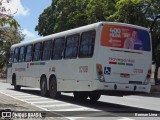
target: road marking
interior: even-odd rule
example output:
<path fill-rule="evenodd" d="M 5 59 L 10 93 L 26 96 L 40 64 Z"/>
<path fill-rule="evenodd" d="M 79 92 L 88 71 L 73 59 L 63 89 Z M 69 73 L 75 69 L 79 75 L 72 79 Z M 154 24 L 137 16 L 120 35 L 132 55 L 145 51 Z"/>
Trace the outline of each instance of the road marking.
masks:
<path fill-rule="evenodd" d="M 20 98 L 26 101 L 30 101 L 29 102 L 37 100 L 36 101 L 44 100 L 48 100 L 44 98 L 35 97 L 33 98 L 28 99 L 30 98 Z"/>
<path fill-rule="evenodd" d="M 46 98 L 36 95 L 31 94 L 31 95 L 27 93 L 23 93 L 15 91 L 14 92 L 10 90 L 5 90 L 7 91 L 0 91 L 0 93 L 4 94 L 5 95 L 13 98 L 30 104 L 45 111 L 52 111 L 53 109 L 53 113 L 66 118 L 74 120 L 82 118 L 86 118 L 88 117 L 79 117 L 82 116 L 83 116 L 83 112 L 82 114 L 78 116 L 79 115 L 75 115 L 74 117 L 67 117 L 63 114 L 59 114 L 62 112 L 59 113 L 58 111 L 100 111 L 100 110 L 87 107 L 81 105 L 77 105 L 65 102 L 52 99 L 48 98 Z M 88 113 L 89 114 L 84 114 L 84 116 L 86 116 L 85 115 L 90 117 L 93 116 L 99 116 L 106 114 L 108 113 L 107 112 L 105 113 L 104 111 L 104 113 L 90 114 Z M 124 119 L 122 120 L 127 120 L 127 119 L 122 118 Z M 118 117 L 118 116 L 113 114 L 113 115 Z M 128 120 L 133 120 L 134 119 L 130 119 Z M 55 112 L 57 111 L 58 113 Z M 110 113 L 107 114 L 109 114 L 110 116 Z M 119 117 L 121 117 L 120 115 Z M 34 101 L 35 100 L 37 101 Z"/>
<path fill-rule="evenodd" d="M 30 102 L 28 102 L 33 104 L 42 103 L 55 103 L 55 101 L 47 100 L 49 101 L 45 100 L 47 101 L 40 101 Z M 56 100 L 56 102 L 57 102 L 57 101 Z"/>
<path fill-rule="evenodd" d="M 14 96 L 33 96 L 35 95 L 27 94 L 11 94 Z"/>
<path fill-rule="evenodd" d="M 133 97 L 132 98 L 128 97 L 124 97 L 124 99 L 135 101 L 139 101 L 141 100 Z"/>
<path fill-rule="evenodd" d="M 55 110 L 58 111 L 73 111 L 86 110 L 92 110 L 90 108 L 83 107 L 81 108 L 77 108 L 69 109 L 65 109 Z"/>
<path fill-rule="evenodd" d="M 132 119 L 127 117 L 123 117 L 119 119 L 116 120 L 134 120 L 136 119 Z"/>
<path fill-rule="evenodd" d="M 35 98 L 39 98 L 39 96 L 16 96 L 16 97 L 24 99 L 22 98 L 31 98 L 29 99 Z"/>
<path fill-rule="evenodd" d="M 93 112 L 95 113 L 90 113 L 79 115 L 72 116 L 77 118 L 78 117 L 84 116 L 85 117 L 95 117 L 102 116 L 107 114 L 111 114 L 106 112 L 100 111 L 102 112 L 98 111 L 98 113 Z"/>
<path fill-rule="evenodd" d="M 64 106 L 69 106 L 73 104 L 71 104 L 67 103 L 69 104 L 65 103 L 67 104 L 62 104 L 50 105 L 38 105 L 41 107 L 46 107 L 44 108 L 48 107 L 46 108 L 51 107 Z"/>
<path fill-rule="evenodd" d="M 71 120 L 82 119 L 86 117 L 66 117 L 67 119 Z"/>

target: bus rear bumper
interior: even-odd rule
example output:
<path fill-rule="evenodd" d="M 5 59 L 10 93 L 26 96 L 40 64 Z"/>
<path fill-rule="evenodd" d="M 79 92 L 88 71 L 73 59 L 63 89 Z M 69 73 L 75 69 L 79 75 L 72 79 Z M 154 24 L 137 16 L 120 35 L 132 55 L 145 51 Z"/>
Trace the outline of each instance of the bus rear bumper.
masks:
<path fill-rule="evenodd" d="M 138 84 L 124 84 L 120 83 L 122 84 L 118 83 L 101 83 L 96 87 L 98 87 L 97 90 L 102 90 L 106 91 L 104 90 L 119 91 L 126 91 L 135 92 L 139 92 L 150 93 L 151 88 L 151 84 L 150 83 L 148 84 L 140 84 L 142 85 Z"/>

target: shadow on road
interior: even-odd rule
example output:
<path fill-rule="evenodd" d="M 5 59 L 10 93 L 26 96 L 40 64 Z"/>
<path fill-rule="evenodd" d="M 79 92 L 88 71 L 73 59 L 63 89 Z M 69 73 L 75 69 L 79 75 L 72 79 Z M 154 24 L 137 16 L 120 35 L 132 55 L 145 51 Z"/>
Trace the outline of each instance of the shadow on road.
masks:
<path fill-rule="evenodd" d="M 74 97 L 65 95 L 61 95 L 58 99 L 55 99 L 63 102 L 71 103 L 72 104 L 79 105 L 84 107 L 88 107 L 93 109 L 97 109 L 101 111 L 109 112 L 114 113 L 121 112 L 128 113 L 143 112 L 148 112 L 146 113 L 153 112 L 151 113 L 155 112 L 159 112 L 157 111 L 156 111 L 145 109 L 134 107 L 127 106 L 123 105 L 116 104 L 104 102 L 101 101 L 93 102 L 90 100 L 89 99 L 80 101 L 75 100 Z M 18 92 L 27 93 L 33 95 L 41 96 L 40 95 L 40 91 L 38 90 L 25 89 L 22 89 Z M 9 90 L 13 90 L 15 89 L 11 89 Z M 48 96 L 47 98 L 49 98 Z"/>

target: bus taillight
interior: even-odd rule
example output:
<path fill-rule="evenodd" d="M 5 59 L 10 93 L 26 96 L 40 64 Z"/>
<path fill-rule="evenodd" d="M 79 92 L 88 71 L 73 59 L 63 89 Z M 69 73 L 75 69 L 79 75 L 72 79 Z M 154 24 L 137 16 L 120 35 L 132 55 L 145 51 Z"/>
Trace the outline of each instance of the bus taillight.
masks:
<path fill-rule="evenodd" d="M 151 69 L 149 69 L 146 77 L 148 79 L 152 78 L 151 77 Z"/>
<path fill-rule="evenodd" d="M 96 68 L 97 74 L 98 79 L 102 82 L 106 81 L 105 80 L 103 73 L 102 65 L 98 64 L 97 64 Z"/>

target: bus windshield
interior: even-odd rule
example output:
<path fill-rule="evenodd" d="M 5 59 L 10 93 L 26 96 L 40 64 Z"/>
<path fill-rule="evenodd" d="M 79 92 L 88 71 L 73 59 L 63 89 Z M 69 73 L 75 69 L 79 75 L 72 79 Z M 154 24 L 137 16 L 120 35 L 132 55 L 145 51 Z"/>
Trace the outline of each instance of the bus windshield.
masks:
<path fill-rule="evenodd" d="M 119 48 L 135 50 L 147 51 L 151 51 L 150 36 L 148 32 L 148 31 L 141 29 L 131 27 L 127 26 L 113 25 L 104 25 L 103 30 L 102 28 L 101 40 L 101 44 L 102 46 L 106 46 L 110 47 Z"/>

